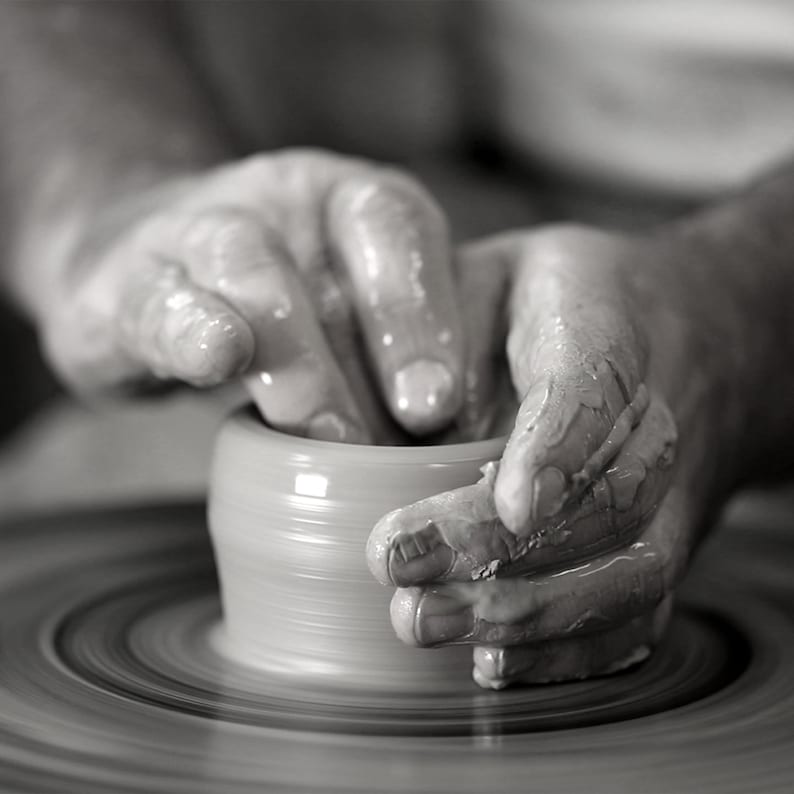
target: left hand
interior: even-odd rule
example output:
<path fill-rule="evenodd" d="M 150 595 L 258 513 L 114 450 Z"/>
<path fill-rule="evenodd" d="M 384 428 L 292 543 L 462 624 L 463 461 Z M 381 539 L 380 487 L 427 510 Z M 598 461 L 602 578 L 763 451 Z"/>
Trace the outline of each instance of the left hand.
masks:
<path fill-rule="evenodd" d="M 72 251 L 52 247 L 60 284 L 40 311 L 41 333 L 53 367 L 79 394 L 134 392 L 178 381 L 205 388 L 242 376 L 267 423 L 286 433 L 362 444 L 427 433 L 448 424 L 460 405 L 462 357 L 461 320 L 454 299 L 447 225 L 439 205 L 411 175 L 381 165 L 320 150 L 290 149 L 261 153 L 178 178 L 164 177 L 146 193 L 124 194 L 87 218 Z"/>
<path fill-rule="evenodd" d="M 488 415 L 494 413 L 494 362 L 502 359 L 507 331 L 507 361 L 520 405 L 502 460 L 487 466 L 479 483 L 433 497 L 386 515 L 373 530 L 368 547 L 369 568 L 380 582 L 398 587 L 390 610 L 395 631 L 403 641 L 420 646 L 474 645 L 474 679 L 484 687 L 585 677 L 619 670 L 646 657 L 668 623 L 672 595 L 707 519 L 732 482 L 737 408 L 743 401 L 732 386 L 740 381 L 732 336 L 742 329 L 728 314 L 725 329 L 717 326 L 730 297 L 717 286 L 703 294 L 687 288 L 693 279 L 676 267 L 698 267 L 687 254 L 650 240 L 569 227 L 553 228 L 530 233 L 504 235 L 466 247 L 460 256 L 459 271 L 469 340 L 466 402 L 460 423 L 487 433 Z"/>

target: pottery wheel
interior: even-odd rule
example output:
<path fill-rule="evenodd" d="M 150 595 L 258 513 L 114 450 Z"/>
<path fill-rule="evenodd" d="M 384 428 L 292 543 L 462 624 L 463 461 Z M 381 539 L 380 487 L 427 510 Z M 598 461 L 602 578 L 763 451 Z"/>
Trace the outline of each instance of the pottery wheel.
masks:
<path fill-rule="evenodd" d="M 497 792 L 692 791 L 703 792 L 790 791 L 794 775 L 794 583 L 794 538 L 788 512 L 766 514 L 764 522 L 725 528 L 704 551 L 683 590 L 670 634 L 651 660 L 626 674 L 576 683 L 487 692 L 464 680 L 458 691 L 420 697 L 288 684 L 226 659 L 216 582 L 202 506 L 168 506 L 27 519 L 0 527 L 0 787 L 3 791 L 74 792 Z"/>

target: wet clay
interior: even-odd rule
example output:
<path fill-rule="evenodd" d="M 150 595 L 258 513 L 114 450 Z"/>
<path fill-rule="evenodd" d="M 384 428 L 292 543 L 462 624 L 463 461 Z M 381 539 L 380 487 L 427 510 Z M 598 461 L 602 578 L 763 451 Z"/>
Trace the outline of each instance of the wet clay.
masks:
<path fill-rule="evenodd" d="M 429 651 L 405 646 L 396 636 L 388 618 L 392 591 L 375 581 L 367 567 L 365 549 L 372 527 L 384 513 L 428 496 L 477 481 L 482 465 L 499 457 L 504 439 L 428 447 L 390 447 L 341 444 L 293 437 L 266 428 L 251 408 L 232 415 L 220 433 L 209 494 L 209 519 L 220 579 L 225 623 L 223 652 L 268 674 L 361 689 L 441 692 L 457 688 L 471 677 L 471 649 L 455 648 Z"/>

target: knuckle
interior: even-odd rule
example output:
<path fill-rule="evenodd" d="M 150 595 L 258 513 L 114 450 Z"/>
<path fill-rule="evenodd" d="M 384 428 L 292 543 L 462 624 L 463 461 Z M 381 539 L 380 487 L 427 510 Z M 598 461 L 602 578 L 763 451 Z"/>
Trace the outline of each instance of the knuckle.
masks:
<path fill-rule="evenodd" d="M 204 257 L 209 257 L 212 262 L 223 266 L 240 259 L 240 254 L 250 253 L 251 249 L 261 248 L 263 244 L 263 235 L 261 226 L 254 213 L 243 208 L 228 206 L 212 208 L 199 213 L 187 223 L 182 235 L 182 245 L 188 254 L 198 254 Z"/>
<path fill-rule="evenodd" d="M 305 146 L 292 146 L 280 150 L 274 154 L 259 155 L 267 158 L 268 162 L 274 164 L 278 167 L 301 170 L 326 169 L 342 167 L 349 167 L 358 161 L 354 158 L 326 150 L 319 147 Z"/>
<path fill-rule="evenodd" d="M 280 161 L 278 155 L 274 155 L 267 153 L 258 152 L 250 155 L 237 162 L 234 167 L 234 174 L 246 181 L 258 182 L 263 180 L 268 182 L 272 178 L 274 169 L 277 167 Z"/>
<path fill-rule="evenodd" d="M 540 258 L 549 262 L 558 262 L 564 264 L 573 259 L 589 261 L 594 259 L 593 253 L 613 249 L 619 237 L 612 233 L 582 224 L 572 223 L 557 223 L 544 226 L 525 235 L 523 241 L 524 251 L 534 258 Z"/>
<path fill-rule="evenodd" d="M 233 303 L 247 308 L 258 317 L 261 323 L 280 323 L 291 319 L 297 310 L 293 276 L 287 269 L 274 262 L 268 262 L 257 268 L 241 274 L 231 283 L 226 286 L 225 292 Z"/>
<path fill-rule="evenodd" d="M 446 230 L 446 220 L 442 209 L 426 189 L 413 177 L 393 169 L 373 167 L 355 171 L 339 181 L 331 196 L 330 209 L 337 221 L 347 220 L 351 216 L 388 217 L 391 223 L 398 223 L 416 227 L 432 225 Z"/>
<path fill-rule="evenodd" d="M 307 283 L 309 294 L 320 322 L 325 328 L 330 329 L 335 333 L 348 335 L 354 333 L 353 322 L 353 308 L 349 297 L 333 274 L 326 270 L 319 270 Z"/>
<path fill-rule="evenodd" d="M 249 156 L 240 162 L 238 167 L 243 179 L 251 184 L 277 187 L 281 195 L 296 196 L 304 196 L 316 190 L 324 190 L 327 185 L 334 182 L 342 173 L 364 171 L 369 167 L 363 160 L 313 147 L 288 147 L 273 153 L 260 153 Z"/>
<path fill-rule="evenodd" d="M 296 180 L 302 180 L 303 175 L 310 172 L 320 166 L 312 158 L 303 157 L 290 150 L 281 150 L 275 153 L 257 153 L 249 156 L 239 162 L 238 167 L 239 177 L 243 183 L 256 189 L 267 188 L 276 188 L 282 193 L 289 195 Z M 312 167 L 311 162 L 316 163 Z"/>
<path fill-rule="evenodd" d="M 640 498 L 640 486 L 646 481 L 647 473 L 647 468 L 642 460 L 633 455 L 626 456 L 617 464 L 611 467 L 606 471 L 604 479 L 608 487 L 609 504 L 612 509 L 608 514 L 611 524 L 617 529 L 629 523 L 633 516 L 629 516 L 629 522 L 622 517 L 639 501 L 645 501 Z M 649 497 L 652 502 L 656 494 L 650 494 Z"/>

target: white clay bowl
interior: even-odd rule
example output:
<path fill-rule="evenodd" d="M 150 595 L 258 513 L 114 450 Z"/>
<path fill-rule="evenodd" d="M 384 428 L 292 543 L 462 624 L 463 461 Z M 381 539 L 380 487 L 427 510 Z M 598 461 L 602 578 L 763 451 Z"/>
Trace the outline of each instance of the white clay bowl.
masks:
<path fill-rule="evenodd" d="M 411 447 L 366 446 L 317 441 L 286 435 L 265 427 L 252 408 L 234 412 L 221 430 L 216 449 L 209 495 L 209 521 L 220 579 L 225 622 L 222 638 L 225 653 L 239 662 L 260 668 L 266 674 L 333 686 L 396 691 L 453 691 L 470 679 L 472 665 L 470 648 L 419 649 L 406 646 L 396 638 L 389 620 L 389 606 L 393 591 L 378 584 L 367 569 L 364 547 L 376 520 L 391 510 L 436 493 L 477 481 L 481 465 L 500 456 L 505 439 L 439 446 Z"/>

